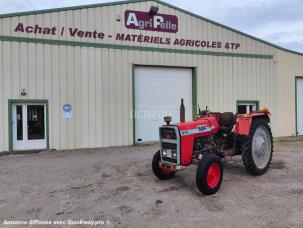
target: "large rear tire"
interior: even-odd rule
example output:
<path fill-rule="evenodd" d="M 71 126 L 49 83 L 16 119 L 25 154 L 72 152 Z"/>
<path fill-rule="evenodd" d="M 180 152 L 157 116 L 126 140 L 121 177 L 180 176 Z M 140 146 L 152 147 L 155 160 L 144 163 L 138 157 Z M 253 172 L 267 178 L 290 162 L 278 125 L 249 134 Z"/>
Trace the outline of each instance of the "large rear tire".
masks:
<path fill-rule="evenodd" d="M 201 192 L 206 195 L 211 195 L 216 193 L 219 189 L 221 185 L 223 177 L 223 166 L 221 161 L 219 157 L 215 155 L 211 154 L 205 154 L 199 162 L 196 174 L 196 182 L 197 186 L 200 191 Z"/>
<path fill-rule="evenodd" d="M 167 172 L 169 171 L 162 169 L 159 165 L 160 160 L 161 162 L 160 150 L 156 152 L 153 158 L 152 164 L 152 168 L 153 172 L 157 178 L 158 177 L 161 180 L 167 180 L 173 178 L 175 176 L 175 172 L 171 172 L 173 171 Z"/>
<path fill-rule="evenodd" d="M 256 119 L 252 121 L 252 122 L 249 136 L 244 139 L 241 146 L 243 163 L 246 168 L 251 174 L 256 175 L 261 175 L 265 173 L 268 169 L 271 163 L 273 152 L 273 141 L 271 129 L 269 123 L 266 119 Z"/>

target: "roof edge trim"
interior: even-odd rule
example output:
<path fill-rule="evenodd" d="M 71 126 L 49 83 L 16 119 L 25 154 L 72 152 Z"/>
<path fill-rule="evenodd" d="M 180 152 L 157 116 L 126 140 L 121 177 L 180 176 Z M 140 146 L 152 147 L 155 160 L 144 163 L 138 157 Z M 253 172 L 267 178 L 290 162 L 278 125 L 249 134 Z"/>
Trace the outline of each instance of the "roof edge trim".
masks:
<path fill-rule="evenodd" d="M 91 8 L 108 6 L 112 6 L 126 4 L 133 3 L 137 3 L 149 1 L 155 1 L 155 0 L 123 0 L 121 1 L 101 3 L 100 3 L 85 5 L 74 6 L 66 7 L 54 8 L 38 10 L 28 11 L 19 12 L 3 14 L 0 14 L 0 18 L 14 17 L 21 16 L 25 16 L 39 14 L 47 13 L 51 13 L 63 11 L 74 10 L 78 10 Z M 157 1 L 155 2 L 160 2 L 158 1 L 156 0 Z"/>
<path fill-rule="evenodd" d="M 162 4 L 184 13 L 192 16 L 205 21 L 221 27 L 244 36 L 245 36 L 254 40 L 278 49 L 284 51 L 294 54 L 300 55 L 303 56 L 303 53 L 291 50 L 269 42 L 256 37 L 240 31 L 238 30 L 222 24 L 220 23 L 209 19 L 196 14 L 178 7 L 162 1 L 160 0 L 154 0 L 152 1 L 158 2 Z"/>

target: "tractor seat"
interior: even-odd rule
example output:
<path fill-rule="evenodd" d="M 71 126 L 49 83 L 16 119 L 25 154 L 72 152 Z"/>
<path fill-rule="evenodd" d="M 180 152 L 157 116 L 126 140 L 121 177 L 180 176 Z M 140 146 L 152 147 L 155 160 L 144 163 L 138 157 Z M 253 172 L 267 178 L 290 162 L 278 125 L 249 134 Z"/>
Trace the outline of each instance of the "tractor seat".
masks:
<path fill-rule="evenodd" d="M 225 112 L 224 114 L 223 112 L 221 119 L 219 121 L 219 132 L 222 133 L 230 133 L 232 131 L 235 121 L 235 115 L 231 112 Z"/>

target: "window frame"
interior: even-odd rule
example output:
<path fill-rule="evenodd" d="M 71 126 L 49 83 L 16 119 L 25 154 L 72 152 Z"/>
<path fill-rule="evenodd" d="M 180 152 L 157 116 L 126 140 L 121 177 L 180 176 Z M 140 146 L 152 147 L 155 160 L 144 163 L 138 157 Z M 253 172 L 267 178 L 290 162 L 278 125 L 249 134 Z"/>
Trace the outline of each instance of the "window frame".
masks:
<path fill-rule="evenodd" d="M 236 111 L 238 114 L 238 106 L 241 105 L 247 105 L 245 106 L 252 104 L 250 105 L 254 105 L 256 106 L 256 110 L 259 110 L 260 104 L 259 100 L 237 100 L 236 105 Z"/>

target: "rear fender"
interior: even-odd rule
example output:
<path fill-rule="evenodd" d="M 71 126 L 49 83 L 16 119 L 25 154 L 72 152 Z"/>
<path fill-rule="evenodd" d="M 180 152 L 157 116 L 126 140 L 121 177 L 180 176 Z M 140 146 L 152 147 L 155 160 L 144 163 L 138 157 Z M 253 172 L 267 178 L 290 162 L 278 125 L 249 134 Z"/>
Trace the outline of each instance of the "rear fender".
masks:
<path fill-rule="evenodd" d="M 247 136 L 249 135 L 252 122 L 255 119 L 266 119 L 269 123 L 270 121 L 269 114 L 267 113 L 257 113 L 253 114 L 243 115 L 238 115 L 235 126 L 235 133 L 238 135 L 242 135 Z"/>

